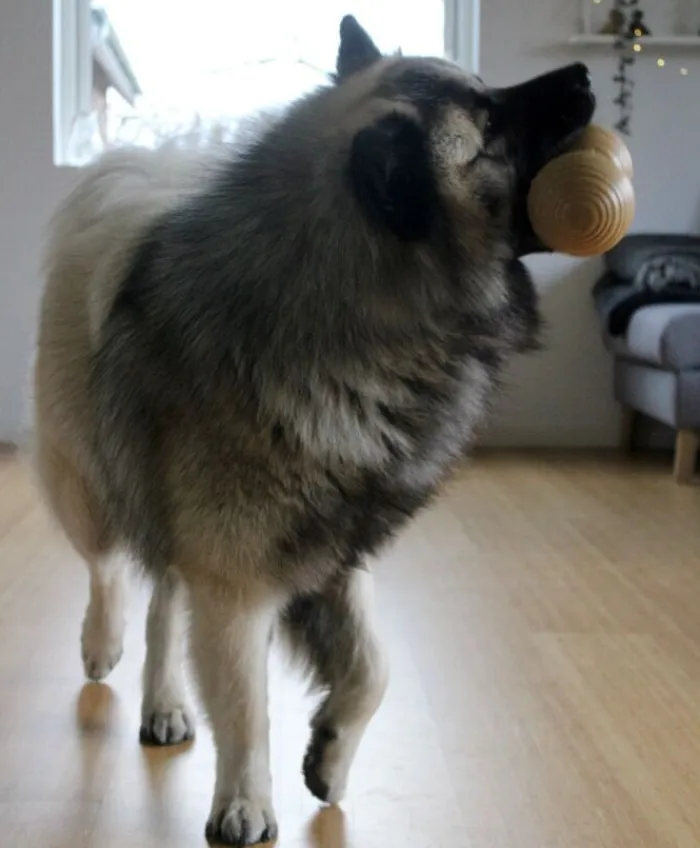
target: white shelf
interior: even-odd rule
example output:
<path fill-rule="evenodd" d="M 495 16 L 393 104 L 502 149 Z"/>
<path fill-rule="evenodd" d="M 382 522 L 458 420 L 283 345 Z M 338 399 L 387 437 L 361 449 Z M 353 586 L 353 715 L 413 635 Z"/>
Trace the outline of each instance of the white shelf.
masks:
<path fill-rule="evenodd" d="M 685 49 L 700 49 L 700 35 L 669 35 L 665 36 L 644 36 L 633 39 L 634 42 L 652 47 Z M 593 47 L 598 46 L 614 46 L 617 36 L 610 35 L 588 34 L 579 34 L 569 37 L 569 44 Z"/>

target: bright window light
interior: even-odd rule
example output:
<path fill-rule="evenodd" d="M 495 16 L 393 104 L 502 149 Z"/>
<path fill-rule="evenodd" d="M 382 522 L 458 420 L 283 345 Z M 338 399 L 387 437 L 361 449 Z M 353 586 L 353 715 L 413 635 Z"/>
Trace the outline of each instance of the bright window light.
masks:
<path fill-rule="evenodd" d="M 412 5 L 402 0 L 286 0 L 253 4 L 224 0 L 200 0 L 176 3 L 169 0 L 103 0 L 92 4 L 105 10 L 144 93 L 139 102 L 142 107 L 215 114 L 244 114 L 259 107 L 283 103 L 322 81 L 334 67 L 338 43 L 338 25 L 344 13 L 353 13 L 382 50 L 429 55 L 444 54 L 444 0 L 418 0 Z"/>

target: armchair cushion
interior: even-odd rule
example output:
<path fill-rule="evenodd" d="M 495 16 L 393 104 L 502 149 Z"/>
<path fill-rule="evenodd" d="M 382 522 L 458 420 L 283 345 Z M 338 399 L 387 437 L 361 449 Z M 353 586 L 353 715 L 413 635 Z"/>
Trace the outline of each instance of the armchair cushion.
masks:
<path fill-rule="evenodd" d="M 664 304 L 644 307 L 636 311 L 631 317 L 624 340 L 618 339 L 617 353 L 629 358 L 676 371 L 700 368 L 700 304 Z"/>

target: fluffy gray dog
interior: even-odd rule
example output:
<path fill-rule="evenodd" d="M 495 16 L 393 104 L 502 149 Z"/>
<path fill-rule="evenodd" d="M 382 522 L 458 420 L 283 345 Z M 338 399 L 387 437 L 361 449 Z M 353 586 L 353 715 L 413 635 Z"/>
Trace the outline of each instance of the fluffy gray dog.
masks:
<path fill-rule="evenodd" d="M 533 175 L 593 116 L 594 102 L 585 66 L 572 65 L 510 89 L 492 89 L 445 60 L 383 56 L 356 20 L 343 18 L 336 76 L 329 84 L 296 102 L 243 147 L 204 154 L 172 150 L 111 152 L 90 168 L 56 216 L 48 253 L 35 374 L 36 462 L 48 503 L 90 570 L 91 593 L 81 636 L 86 675 L 99 680 L 116 664 L 122 651 L 124 575 L 118 553 L 127 551 L 155 583 L 148 619 L 141 736 L 145 743 L 176 744 L 194 732 L 182 680 L 182 612 L 189 610 L 191 655 L 217 749 L 216 783 L 207 833 L 209 840 L 245 846 L 276 835 L 269 771 L 266 660 L 273 630 L 286 637 L 323 693 L 303 767 L 307 787 L 324 802 L 340 800 L 357 746 L 385 691 L 388 671 L 371 622 L 371 579 L 365 562 L 431 498 L 469 444 L 510 355 L 536 347 L 539 324 L 536 294 L 519 256 L 540 249 L 526 218 L 525 199 Z"/>

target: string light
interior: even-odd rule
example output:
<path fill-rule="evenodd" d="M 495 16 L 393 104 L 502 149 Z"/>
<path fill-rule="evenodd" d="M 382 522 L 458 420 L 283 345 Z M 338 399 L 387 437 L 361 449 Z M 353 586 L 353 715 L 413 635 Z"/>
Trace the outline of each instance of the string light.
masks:
<path fill-rule="evenodd" d="M 684 67 L 683 66 L 680 70 L 680 74 L 683 76 L 687 76 L 688 74 L 688 69 Z"/>
<path fill-rule="evenodd" d="M 631 73 L 634 67 L 636 58 L 642 51 L 642 46 L 640 42 L 635 40 L 635 34 L 634 30 L 639 29 L 643 32 L 642 15 L 638 8 L 640 0 L 613 0 L 612 6 L 615 13 L 615 19 L 611 11 L 609 24 L 613 24 L 614 45 L 618 60 L 617 72 L 613 78 L 614 82 L 618 84 L 618 92 L 613 101 L 614 105 L 619 106 L 619 117 L 614 127 L 622 134 L 629 135 L 632 109 L 632 96 L 634 84 Z M 621 23 L 631 20 L 633 29 L 623 30 Z"/>
<path fill-rule="evenodd" d="M 666 63 L 665 64 L 665 59 L 661 58 L 660 58 L 658 59 L 657 60 L 657 65 L 660 67 L 664 67 Z"/>

